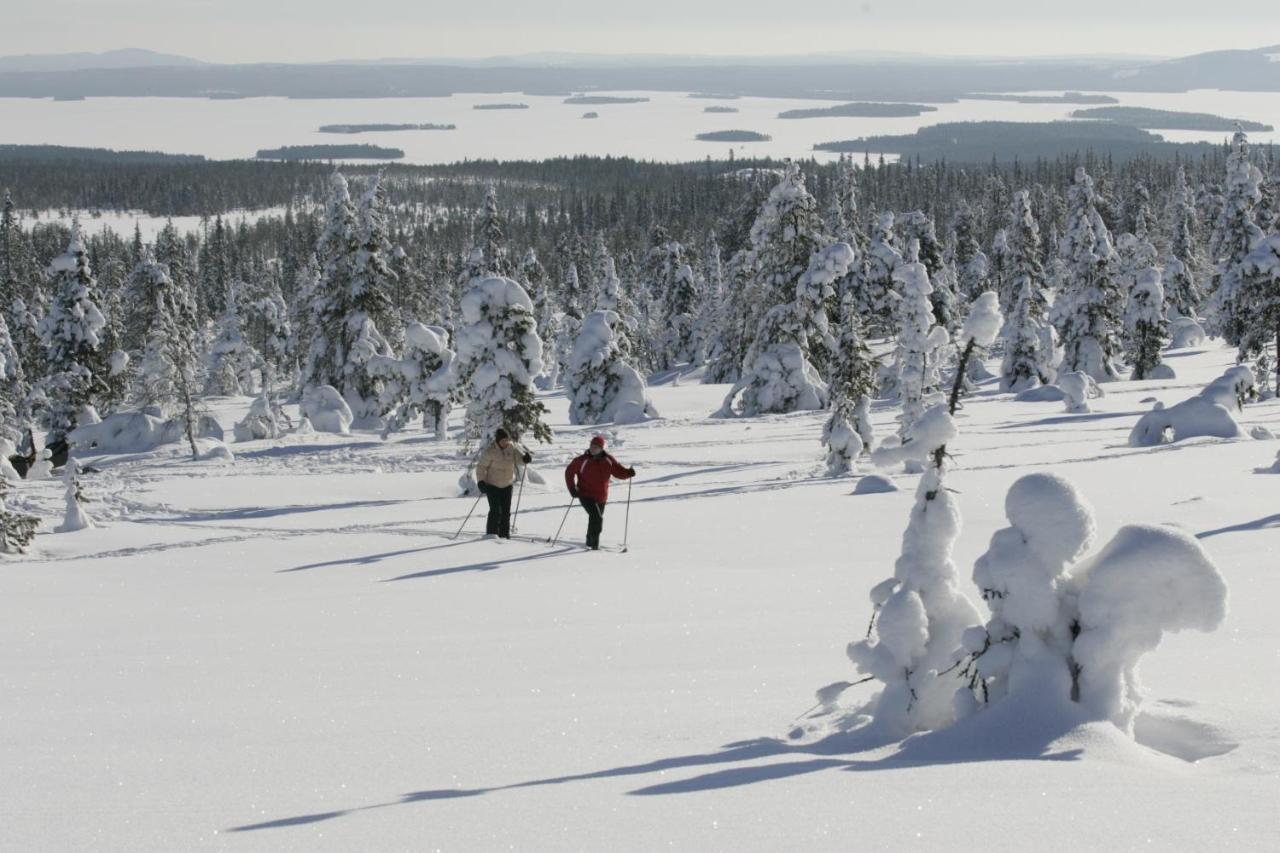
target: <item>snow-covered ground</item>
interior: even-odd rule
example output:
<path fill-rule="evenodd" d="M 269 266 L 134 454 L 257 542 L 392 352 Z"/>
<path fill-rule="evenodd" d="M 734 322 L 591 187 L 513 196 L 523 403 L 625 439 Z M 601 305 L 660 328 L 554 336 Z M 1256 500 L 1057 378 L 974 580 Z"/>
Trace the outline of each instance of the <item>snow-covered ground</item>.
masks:
<path fill-rule="evenodd" d="M 1280 476 L 1268 474 L 1277 441 L 1203 439 L 1131 449 L 1127 434 L 1153 397 L 1170 405 L 1193 395 L 1231 363 L 1231 352 L 1217 348 L 1170 353 L 1177 380 L 1111 384 L 1089 414 L 1067 415 L 1061 403 L 1020 403 L 987 389 L 965 403 L 949 481 L 965 517 L 955 559 L 966 579 L 1004 517 L 1004 493 L 1020 474 L 1050 470 L 1072 479 L 1096 507 L 1102 543 L 1124 522 L 1171 524 L 1197 535 L 1230 585 L 1230 615 L 1216 634 L 1175 634 L 1140 666 L 1149 694 L 1134 744 L 1107 723 L 1055 733 L 1030 725 L 981 742 L 929 735 L 887 747 L 854 736 L 810 742 L 786 737 L 820 685 L 854 676 L 844 645 L 863 636 L 871 612 L 866 591 L 892 571 L 917 477 L 893 473 L 902 491 L 853 496 L 854 480 L 821 477 L 820 413 L 711 421 L 727 387 L 659 384 L 651 394 L 664 419 L 611 431 L 611 450 L 636 468 L 627 554 L 579 550 L 586 514 L 572 510 L 563 544 L 477 541 L 479 514 L 452 540 L 472 501 L 457 497 L 458 454 L 421 434 L 294 437 L 234 445 L 235 463 L 188 462 L 175 447 L 144 455 L 87 458 L 101 472 L 84 478 L 98 529 L 39 536 L 37 554 L 0 564 L 0 850 L 13 851 L 345 851 L 458 850 L 1275 851 L 1280 808 L 1280 573 Z M 566 400 L 553 396 L 554 445 L 534 449 L 546 487 L 527 486 L 517 522 L 520 534 L 551 536 L 565 513 L 560 467 L 587 444 L 588 429 L 567 426 Z M 41 513 L 48 531 L 62 515 L 61 483 L 22 484 L 9 503 Z M 615 484 L 603 541 L 621 542 L 627 485 Z M 1241 423 L 1280 432 L 1280 401 L 1248 406 Z M 250 402 L 233 399 L 218 408 L 226 427 Z M 894 410 L 876 408 L 879 434 L 890 432 Z"/>

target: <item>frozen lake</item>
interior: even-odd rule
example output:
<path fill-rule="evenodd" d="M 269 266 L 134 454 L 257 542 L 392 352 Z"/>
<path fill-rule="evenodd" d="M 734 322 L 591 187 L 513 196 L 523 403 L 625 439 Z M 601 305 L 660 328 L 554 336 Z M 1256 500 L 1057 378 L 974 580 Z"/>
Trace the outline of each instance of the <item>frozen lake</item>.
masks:
<path fill-rule="evenodd" d="M 0 143 L 55 144 L 200 154 L 215 159 L 251 158 L 258 149 L 285 145 L 367 143 L 404 149 L 404 162 L 430 164 L 473 159 L 537 159 L 576 155 L 614 155 L 664 161 L 686 161 L 725 156 L 731 147 L 738 156 L 817 157 L 828 159 L 836 155 L 811 151 L 815 143 L 880 134 L 910 133 L 923 126 L 952 121 L 1047 121 L 1065 118 L 1077 106 L 1066 104 L 1025 104 L 977 100 L 935 105 L 937 110 L 917 117 L 778 119 L 779 111 L 835 103 L 811 100 L 745 97 L 731 100 L 708 100 L 670 92 L 611 93 L 650 98 L 645 103 L 588 105 L 563 103 L 561 96 L 467 94 L 441 98 L 335 99 L 256 98 L 233 100 L 182 98 L 93 98 L 82 101 L 0 98 Z M 1186 93 L 1110 93 L 1126 106 L 1210 113 L 1280 126 L 1280 94 L 1202 90 Z M 456 124 L 457 130 L 330 134 L 317 132 L 322 124 L 365 124 L 370 123 Z M 693 138 L 699 133 L 733 128 L 769 134 L 772 141 L 734 144 L 702 142 Z M 1171 141 L 1222 140 L 1225 132 L 1157 131 Z M 475 110 L 477 103 L 527 103 L 528 110 Z M 703 108 L 717 104 L 735 107 L 738 113 L 706 113 Z M 1255 142 L 1280 141 L 1277 133 L 1250 134 Z M 588 110 L 600 114 L 596 119 L 581 118 Z"/>

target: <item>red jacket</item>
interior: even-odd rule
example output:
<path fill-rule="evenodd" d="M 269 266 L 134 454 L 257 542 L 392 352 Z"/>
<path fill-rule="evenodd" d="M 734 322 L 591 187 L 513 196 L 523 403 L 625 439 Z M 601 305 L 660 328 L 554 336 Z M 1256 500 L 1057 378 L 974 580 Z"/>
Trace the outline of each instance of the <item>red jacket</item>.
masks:
<path fill-rule="evenodd" d="M 593 457 L 588 451 L 572 460 L 565 470 L 565 481 L 571 493 L 576 490 L 579 496 L 601 503 L 607 502 L 610 478 L 627 479 L 632 476 L 630 470 L 621 466 L 611 455 L 604 453 Z"/>

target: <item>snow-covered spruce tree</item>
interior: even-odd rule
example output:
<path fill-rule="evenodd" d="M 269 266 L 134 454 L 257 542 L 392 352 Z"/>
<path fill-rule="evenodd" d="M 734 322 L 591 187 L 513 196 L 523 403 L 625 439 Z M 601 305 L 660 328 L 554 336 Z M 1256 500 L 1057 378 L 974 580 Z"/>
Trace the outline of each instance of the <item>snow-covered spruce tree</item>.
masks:
<path fill-rule="evenodd" d="M 692 267 L 687 263 L 682 263 L 676 271 L 664 296 L 664 329 L 662 351 L 664 366 L 670 369 L 679 364 L 691 364 L 695 362 L 697 353 L 696 319 L 702 297 Z"/>
<path fill-rule="evenodd" d="M 565 389 L 570 403 L 569 416 L 571 424 L 634 423 L 658 417 L 657 412 L 648 398 L 645 383 L 638 371 L 625 361 L 616 343 L 614 329 L 622 322 L 614 311 L 600 310 L 585 316 L 565 377 Z"/>
<path fill-rule="evenodd" d="M 891 335 L 896 328 L 894 308 L 895 273 L 904 260 L 896 247 L 893 231 L 895 216 L 891 213 L 882 213 L 876 219 L 869 241 L 865 263 L 860 276 L 855 278 L 854 290 L 859 312 L 866 322 L 868 330 L 872 335 Z"/>
<path fill-rule="evenodd" d="M 917 260 L 925 266 L 932 288 L 930 299 L 936 324 L 950 331 L 954 330 L 958 322 L 955 287 L 956 277 L 954 271 L 945 262 L 945 248 L 937 236 L 934 221 L 921 211 L 911 211 L 896 218 L 896 224 L 902 235 L 902 243 L 910 246 L 914 240 L 918 247 Z"/>
<path fill-rule="evenodd" d="M 40 522 L 38 518 L 7 509 L 6 496 L 10 487 L 6 478 L 0 476 L 0 554 L 17 554 L 26 553 L 34 539 L 36 530 Z"/>
<path fill-rule="evenodd" d="M 1274 234 L 1256 243 L 1254 248 L 1242 261 L 1239 268 L 1240 303 L 1250 306 L 1241 333 L 1240 351 L 1243 355 L 1264 355 L 1269 344 L 1275 344 L 1277 357 L 1272 361 L 1276 371 L 1277 389 L 1280 389 L 1280 234 Z"/>
<path fill-rule="evenodd" d="M 1210 330 L 1219 334 L 1230 344 L 1239 346 L 1248 321 L 1249 304 L 1240 298 L 1241 282 L 1239 272 L 1240 264 L 1264 235 L 1256 223 L 1256 207 L 1261 198 L 1260 185 L 1262 174 L 1250 161 L 1247 135 L 1238 129 L 1233 138 L 1231 153 L 1227 159 L 1224 201 L 1213 236 L 1211 249 L 1214 262 L 1213 289 L 1210 306 Z"/>
<path fill-rule="evenodd" d="M 472 447 L 491 436 L 498 427 L 505 427 L 514 437 L 529 435 L 541 442 L 550 442 L 550 430 L 543 419 L 548 410 L 535 396 L 533 380 L 542 370 L 542 348 L 533 317 L 533 307 L 526 293 L 515 281 L 497 276 L 480 280 L 462 297 L 461 308 L 463 324 L 458 333 L 458 377 L 466 386 L 468 401 L 464 439 L 467 446 Z"/>
<path fill-rule="evenodd" d="M 1150 267 L 1138 274 L 1136 283 L 1130 292 L 1125 315 L 1126 351 L 1132 370 L 1131 379 L 1138 380 L 1152 378 L 1153 373 L 1161 364 L 1161 352 L 1169 341 L 1168 322 L 1165 318 L 1164 294 L 1159 270 L 1154 267 Z"/>
<path fill-rule="evenodd" d="M 1052 382 L 1056 376 L 1052 329 L 1047 323 L 1044 290 L 1035 288 L 1032 277 L 1024 277 L 1022 288 L 1012 313 L 1007 320 L 1004 331 L 1004 356 L 1001 369 L 1001 390 L 1015 392 Z"/>
<path fill-rule="evenodd" d="M 1194 538 L 1169 528 L 1127 525 L 1095 556 L 1081 560 L 1094 538 L 1095 524 L 1091 507 L 1067 480 L 1052 473 L 1035 473 L 1018 479 L 1004 501 L 1010 526 L 994 533 L 988 550 L 975 564 L 974 577 L 992 614 L 986 625 L 966 630 L 963 641 L 966 655 L 959 673 L 969 684 L 956 697 L 959 716 L 967 716 L 984 707 L 1005 708 L 1011 714 L 1056 725 L 1061 720 L 1107 720 L 1131 735 L 1142 695 L 1136 667 L 1142 655 L 1158 646 L 1164 632 L 1188 629 L 1207 631 L 1217 628 L 1225 615 L 1226 587 L 1216 569 Z"/>
<path fill-rule="evenodd" d="M 837 281 L 847 273 L 855 258 L 852 248 L 843 243 L 837 243 L 813 255 L 806 270 L 799 278 L 788 301 L 774 306 L 761 320 L 755 339 L 744 361 L 741 377 L 728 394 L 717 416 L 726 417 L 825 409 L 829 401 L 828 388 L 811 361 L 812 344 L 830 350 L 834 349 L 822 307 Z"/>
<path fill-rule="evenodd" d="M 865 342 L 861 319 L 853 295 L 848 292 L 842 302 L 842 309 L 830 381 L 830 415 L 823 428 L 822 443 L 827 450 L 826 464 L 828 476 L 841 476 L 852 471 L 854 461 L 865 451 L 870 451 L 873 441 L 873 429 L 870 417 L 870 400 L 876 389 L 876 380 L 880 365 Z"/>
<path fill-rule="evenodd" d="M 473 248 L 481 253 L 480 267 L 471 269 L 471 277 L 509 276 L 513 271 L 506 244 L 505 223 L 498 206 L 496 187 L 491 182 L 487 186 L 483 205 L 474 226 L 475 243 Z"/>
<path fill-rule="evenodd" d="M 894 273 L 900 289 L 896 296 L 894 312 L 898 327 L 895 367 L 896 386 L 901 397 L 902 411 L 899 417 L 899 436 L 904 439 L 911 433 L 912 426 L 937 400 L 940 382 L 939 366 L 942 360 L 941 349 L 947 345 L 949 337 L 944 328 L 935 325 L 932 305 L 929 299 L 932 289 L 925 266 L 915 259 L 914 243 L 909 246 L 907 256 Z"/>
<path fill-rule="evenodd" d="M 377 356 L 391 356 L 393 347 L 383 331 L 397 327 L 395 306 L 390 301 L 395 279 L 388 263 L 390 246 L 385 219 L 385 198 L 380 177 L 375 177 L 360 200 L 357 215 L 359 247 L 353 260 L 350 294 L 344 322 L 348 356 L 344 365 L 342 390 L 357 426 L 369 424 L 378 419 L 384 412 L 380 404 L 381 381 L 367 370 L 368 361 Z"/>
<path fill-rule="evenodd" d="M 44 391 L 49 401 L 50 440 L 60 439 L 76 426 L 80 412 L 93 403 L 109 369 L 106 356 L 102 351 L 100 336 L 106 321 L 94 301 L 92 291 L 95 281 L 77 220 L 73 224 L 67 251 L 54 259 L 48 270 L 52 298 L 47 312 L 41 321 L 39 331 L 47 354 L 48 374 L 44 381 Z"/>
<path fill-rule="evenodd" d="M 769 345 L 762 345 L 758 335 L 767 314 L 794 301 L 797 282 L 805 272 L 814 253 L 827 243 L 824 224 L 818 212 L 817 202 L 806 188 L 804 176 L 797 163 L 789 163 L 781 180 L 772 188 L 760 207 L 750 231 L 748 256 L 740 260 L 742 278 L 732 286 L 728 321 L 721 335 L 724 357 L 737 357 L 740 370 L 740 380 L 745 379 L 753 353 L 763 353 Z"/>
<path fill-rule="evenodd" d="M 1158 252 L 1149 240 L 1130 233 L 1123 233 L 1116 239 L 1116 274 L 1121 292 L 1127 297 L 1135 286 L 1140 276 L 1146 270 L 1158 264 Z"/>
<path fill-rule="evenodd" d="M 955 719 L 955 680 L 948 674 L 958 661 L 961 638 L 978 620 L 977 610 L 960 590 L 958 572 L 950 553 L 960 532 L 961 517 L 954 493 L 944 485 L 948 466 L 946 446 L 958 433 L 953 419 L 968 361 L 993 343 L 1003 322 L 994 291 L 979 295 L 957 340 L 961 348 L 956 380 L 949 401 L 931 408 L 915 421 L 903 445 L 878 449 L 872 458 L 877 464 L 890 465 L 906 461 L 927 465 L 920 482 L 893 576 L 872 588 L 871 597 L 875 613 L 867 639 L 849 644 L 847 654 L 860 672 L 883 683 L 883 690 L 864 708 L 885 731 L 901 735 L 946 727 Z"/>
<path fill-rule="evenodd" d="M 276 377 L 288 374 L 292 364 L 293 338 L 288 307 L 274 278 L 268 291 L 249 305 L 246 333 L 251 347 L 258 352 L 262 360 L 264 391 L 274 387 Z"/>
<path fill-rule="evenodd" d="M 20 359 L 11 337 L 7 323 L 4 319 L 3 313 L 0 313 L 0 442 L 7 440 L 16 440 L 28 422 L 28 391 Z"/>
<path fill-rule="evenodd" d="M 1041 262 L 1043 251 L 1038 223 L 1033 215 L 1028 190 L 1014 192 L 1009 212 L 1009 224 L 1006 230 L 1002 288 L 999 292 L 1000 308 L 1004 316 L 1012 316 L 1016 309 L 1016 304 L 1028 283 L 1034 295 L 1042 294 L 1047 284 L 1045 271 Z"/>
<path fill-rule="evenodd" d="M 962 199 L 959 204 L 954 215 L 952 227 L 954 238 L 953 260 L 958 276 L 958 285 L 959 293 L 965 300 L 971 300 L 987 289 L 987 280 L 989 269 L 989 261 L 981 246 L 978 236 L 977 216 L 972 206 Z"/>
<path fill-rule="evenodd" d="M 1083 167 L 1076 168 L 1075 179 L 1069 193 L 1069 209 L 1066 232 L 1062 238 L 1059 253 L 1062 260 L 1062 287 L 1054 306 L 1055 321 L 1064 350 L 1061 372 L 1082 371 L 1100 383 L 1120 378 L 1113 361 L 1119 351 L 1119 326 L 1125 298 L 1115 273 L 1116 257 L 1110 234 L 1098 211 L 1093 182 Z"/>
<path fill-rule="evenodd" d="M 1180 165 L 1176 172 L 1169 208 L 1170 231 L 1168 252 L 1163 260 L 1166 300 L 1171 312 L 1179 317 L 1194 318 L 1203 297 L 1201 282 L 1206 264 L 1199 250 L 1197 213 L 1192 193 L 1186 182 L 1185 169 Z"/>
<path fill-rule="evenodd" d="M 243 285 L 237 281 L 228 285 L 228 291 L 223 303 L 225 307 L 222 317 L 218 321 L 216 335 L 210 347 L 205 394 L 217 396 L 229 396 L 254 393 L 256 386 L 254 371 L 261 361 L 261 357 L 244 339 L 237 294 Z"/>
<path fill-rule="evenodd" d="M 388 413 L 384 435 L 400 430 L 421 416 L 423 428 L 432 430 L 437 441 L 447 438 L 447 423 L 456 381 L 454 353 L 449 347 L 448 332 L 441 327 L 411 323 L 406 327 L 404 352 L 400 358 L 377 356 L 369 364 L 370 371 L 383 381 L 381 407 Z"/>
<path fill-rule="evenodd" d="M 612 326 L 617 346 L 624 359 L 629 359 L 633 351 L 632 338 L 639 332 L 639 321 L 636 308 L 624 291 L 612 257 L 606 256 L 597 294 L 595 311 L 612 311 L 618 315 L 619 321 Z"/>
<path fill-rule="evenodd" d="M 346 179 L 336 170 L 331 178 L 329 198 L 326 203 L 323 230 L 317 242 L 318 275 L 310 298 L 309 321 L 304 328 L 311 334 L 302 374 L 303 387 L 325 385 L 341 388 L 344 383 L 351 344 L 347 321 L 351 298 L 354 261 L 360 247 L 355 213 Z"/>

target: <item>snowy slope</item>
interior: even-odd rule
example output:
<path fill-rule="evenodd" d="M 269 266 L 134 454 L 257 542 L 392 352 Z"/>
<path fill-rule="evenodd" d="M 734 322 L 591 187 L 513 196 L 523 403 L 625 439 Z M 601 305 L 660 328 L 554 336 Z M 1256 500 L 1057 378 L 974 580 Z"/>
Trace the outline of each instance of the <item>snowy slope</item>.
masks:
<path fill-rule="evenodd" d="M 641 472 L 634 485 L 629 554 L 586 553 L 570 544 L 449 540 L 472 503 L 456 496 L 457 450 L 412 431 L 383 443 L 376 435 L 310 436 L 234 445 L 235 463 L 187 462 L 178 449 L 86 460 L 103 471 L 84 480 L 100 529 L 38 537 L 39 553 L 0 564 L 0 849 L 28 851 L 770 850 L 959 851 L 1275 850 L 1280 793 L 1280 632 L 1273 614 L 1280 594 L 1280 476 L 1266 474 L 1280 442 L 1203 439 L 1146 449 L 1128 447 L 1127 433 L 1153 397 L 1171 404 L 1191 396 L 1232 362 L 1226 349 L 1171 353 L 1178 380 L 1110 384 L 1090 415 L 1065 415 L 1061 403 L 1022 403 L 986 390 L 965 404 L 950 478 L 966 522 L 955 557 L 965 579 L 1003 518 L 1004 493 L 1015 477 L 1035 469 L 1069 476 L 1097 507 L 1102 542 L 1125 522 L 1171 523 L 1199 536 L 1231 587 L 1230 615 L 1218 633 L 1174 635 L 1140 667 L 1150 695 L 1134 744 L 1108 724 L 1067 729 L 1052 719 L 1000 720 L 888 745 L 857 735 L 814 743 L 786 738 L 821 684 L 854 677 L 843 648 L 867 629 L 867 590 L 892 570 L 916 477 L 894 473 L 902 492 L 852 496 L 854 481 L 821 478 L 820 414 L 709 421 L 727 387 L 657 383 L 650 393 L 665 419 L 616 430 L 610 449 Z M 556 443 L 534 451 L 549 486 L 525 488 L 518 531 L 549 537 L 565 513 L 559 467 L 586 445 L 590 430 L 567 426 L 566 401 L 551 396 Z M 10 504 L 40 512 L 49 530 L 62 515 L 60 482 L 21 485 Z M 603 541 L 621 541 L 626 485 L 615 484 Z M 1280 402 L 1251 405 L 1240 421 L 1280 432 Z M 250 401 L 228 400 L 218 410 L 228 427 Z M 580 542 L 586 517 L 574 509 L 565 531 Z M 877 407 L 877 429 L 887 435 L 895 410 Z"/>

